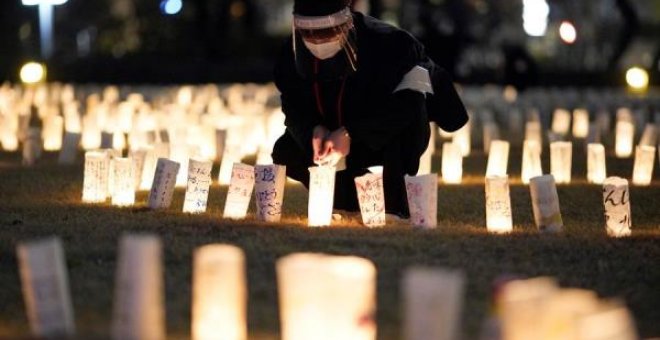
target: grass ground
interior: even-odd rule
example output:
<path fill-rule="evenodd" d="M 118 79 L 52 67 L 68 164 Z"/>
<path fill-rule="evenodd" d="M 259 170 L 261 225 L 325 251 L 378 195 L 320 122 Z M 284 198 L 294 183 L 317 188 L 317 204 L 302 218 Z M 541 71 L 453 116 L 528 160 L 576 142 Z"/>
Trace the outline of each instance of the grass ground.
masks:
<path fill-rule="evenodd" d="M 242 247 L 247 255 L 249 288 L 249 331 L 252 339 L 274 339 L 278 337 L 278 313 L 274 262 L 283 254 L 304 251 L 359 255 L 371 259 L 378 268 L 378 330 L 380 339 L 398 339 L 401 316 L 399 289 L 402 270 L 413 264 L 459 268 L 465 271 L 468 280 L 463 317 L 463 329 L 466 340 L 476 338 L 482 321 L 488 312 L 492 281 L 502 274 L 545 275 L 556 277 L 563 286 L 593 289 L 602 296 L 623 298 L 632 310 L 642 337 L 660 336 L 660 187 L 657 166 L 652 187 L 631 189 L 633 236 L 622 240 L 605 237 L 600 186 L 586 184 L 582 149 L 575 148 L 574 184 L 558 187 L 565 232 L 557 235 L 539 235 L 534 228 L 528 188 L 520 183 L 520 150 L 515 148 L 511 152 L 509 172 L 512 176 L 511 194 L 515 232 L 504 236 L 485 233 L 483 174 L 486 162 L 485 155 L 476 152 L 465 160 L 465 184 L 457 186 L 439 185 L 438 229 L 430 231 L 413 230 L 406 226 L 391 226 L 381 229 L 365 229 L 354 220 L 333 228 L 311 229 L 306 227 L 307 193 L 301 186 L 288 185 L 285 194 L 283 222 L 276 224 L 262 224 L 251 218 L 238 223 L 220 218 L 227 188 L 214 185 L 211 190 L 208 213 L 194 216 L 181 213 L 184 190 L 177 190 L 171 210 L 154 212 L 144 209 L 147 193 L 138 193 L 138 207 L 121 209 L 103 205 L 85 205 L 80 202 L 82 183 L 82 163 L 72 166 L 56 166 L 55 155 L 48 155 L 35 168 L 21 169 L 19 154 L 0 153 L 0 338 L 15 338 L 29 334 L 15 256 L 16 242 L 57 234 L 64 242 L 78 332 L 83 339 L 106 336 L 110 325 L 117 245 L 120 235 L 126 232 L 159 234 L 164 242 L 167 321 L 168 333 L 171 339 L 189 338 L 192 254 L 194 247 L 215 242 L 228 242 Z M 633 161 L 608 158 L 608 174 L 630 177 Z M 436 154 L 434 168 L 438 170 L 439 160 Z M 549 168 L 549 161 L 544 158 L 544 170 Z"/>

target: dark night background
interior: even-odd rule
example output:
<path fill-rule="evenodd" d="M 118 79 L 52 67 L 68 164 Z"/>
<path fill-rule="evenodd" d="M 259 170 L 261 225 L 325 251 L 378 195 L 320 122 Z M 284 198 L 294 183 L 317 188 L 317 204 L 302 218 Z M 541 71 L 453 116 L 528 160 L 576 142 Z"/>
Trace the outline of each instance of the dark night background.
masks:
<path fill-rule="evenodd" d="M 359 0 L 355 7 L 407 29 L 424 42 L 433 58 L 453 74 L 457 81 L 468 83 L 511 83 L 519 85 L 622 85 L 626 68 L 639 64 L 649 70 L 652 83 L 657 84 L 660 77 L 660 0 L 547 0 L 550 9 L 546 36 L 529 37 L 523 29 L 523 0 L 368 0 Z M 161 6 L 164 2 L 177 0 L 70 0 L 64 4 L 55 7 L 54 33 L 55 39 L 55 54 L 48 60 L 49 80 L 82 83 L 217 83 L 241 81 L 270 82 L 273 62 L 283 39 L 290 31 L 291 1 L 277 0 L 182 0 L 182 10 L 175 15 L 164 15 Z M 18 70 L 25 61 L 40 58 L 38 12 L 36 6 L 23 6 L 20 0 L 1 0 L 0 6 L 0 81 L 18 81 Z M 577 41 L 571 45 L 563 43 L 557 33 L 559 23 L 570 20 L 578 31 Z"/>

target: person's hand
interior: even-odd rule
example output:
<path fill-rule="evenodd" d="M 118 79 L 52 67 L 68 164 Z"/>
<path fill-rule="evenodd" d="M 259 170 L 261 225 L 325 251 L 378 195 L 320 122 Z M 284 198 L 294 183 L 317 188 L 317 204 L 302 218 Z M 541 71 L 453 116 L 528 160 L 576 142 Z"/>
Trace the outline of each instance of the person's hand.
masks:
<path fill-rule="evenodd" d="M 324 142 L 330 133 L 328 129 L 321 125 L 317 125 L 314 129 L 312 138 L 313 156 L 313 161 L 318 164 L 321 160 L 327 156 L 329 152 L 329 148 L 325 147 Z"/>
<path fill-rule="evenodd" d="M 350 146 L 351 140 L 347 131 L 343 126 L 328 135 L 323 145 L 323 148 L 329 150 L 330 153 L 334 152 L 339 153 L 342 157 L 346 157 L 350 152 Z"/>

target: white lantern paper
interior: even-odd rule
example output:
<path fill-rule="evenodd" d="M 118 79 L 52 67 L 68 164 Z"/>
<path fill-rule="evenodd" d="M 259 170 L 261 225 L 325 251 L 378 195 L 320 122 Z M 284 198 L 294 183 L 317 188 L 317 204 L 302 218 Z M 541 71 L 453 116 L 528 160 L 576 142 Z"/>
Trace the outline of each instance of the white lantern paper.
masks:
<path fill-rule="evenodd" d="M 73 336 L 75 332 L 74 316 L 68 280 L 65 257 L 60 238 L 50 238 L 45 240 L 22 243 L 17 246 L 17 255 L 23 294 L 32 335 L 40 338 Z"/>
<path fill-rule="evenodd" d="M 535 222 L 540 231 L 555 232 L 561 231 L 563 227 L 563 223 L 560 211 L 559 201 L 554 179 L 553 175 L 542 175 L 544 176 L 535 177 L 530 180 L 530 192 Z"/>
<path fill-rule="evenodd" d="M 457 144 L 447 142 L 443 144 L 442 157 L 442 178 L 444 183 L 451 184 L 460 184 L 462 181 L 462 157 L 461 153 L 460 148 Z"/>
<path fill-rule="evenodd" d="M 654 146 L 656 145 L 658 141 L 657 136 L 657 128 L 655 124 L 648 123 L 645 127 L 644 131 L 640 140 L 639 145 L 643 145 Z"/>
<path fill-rule="evenodd" d="M 604 181 L 603 188 L 603 201 L 605 213 L 606 229 L 608 235 L 615 237 L 627 236 L 631 234 L 631 213 L 629 191 L 628 181 L 626 179 L 617 177 L 609 177 Z"/>
<path fill-rule="evenodd" d="M 159 158 L 157 164 L 153 181 L 149 197 L 148 206 L 152 209 L 167 209 L 171 204 L 176 180 L 180 167 L 179 163 L 163 158 Z"/>
<path fill-rule="evenodd" d="M 196 249 L 194 256 L 192 311 L 192 340 L 210 340 L 214 339 L 233 340 L 247 340 L 247 288 L 245 266 L 245 257 L 242 250 L 235 246 L 219 244 L 211 244 Z"/>
<path fill-rule="evenodd" d="M 64 128 L 64 120 L 62 116 L 56 115 L 52 115 L 45 118 L 43 124 L 43 129 L 44 151 L 56 151 L 62 149 L 62 136 Z"/>
<path fill-rule="evenodd" d="M 213 162 L 211 161 L 201 161 L 190 159 L 188 170 L 188 179 L 186 191 L 183 208 L 183 212 L 188 213 L 202 213 L 206 211 L 209 191 L 212 182 L 211 173 Z"/>
<path fill-rule="evenodd" d="M 78 148 L 81 138 L 81 134 L 79 133 L 67 132 L 64 134 L 62 147 L 59 154 L 58 160 L 58 164 L 65 164 L 69 165 L 74 163 L 76 159 Z"/>
<path fill-rule="evenodd" d="M 368 227 L 380 227 L 386 225 L 384 189 L 382 173 L 368 173 L 355 179 L 356 188 L 363 224 Z"/>
<path fill-rule="evenodd" d="M 453 134 L 452 143 L 458 146 L 462 157 L 468 157 L 471 151 L 471 123 L 469 122 L 462 127 Z"/>
<path fill-rule="evenodd" d="M 218 176 L 218 181 L 220 185 L 226 185 L 230 184 L 232 174 L 233 164 L 241 162 L 241 157 L 238 151 L 231 147 L 226 147 L 223 154 L 220 164 L 220 168 Z"/>
<path fill-rule="evenodd" d="M 437 227 L 437 198 L 438 178 L 436 174 L 430 174 L 421 176 L 405 176 L 406 189 L 408 202 L 410 213 L 410 221 L 413 226 L 421 227 L 426 229 Z"/>
<path fill-rule="evenodd" d="M 556 109 L 553 114 L 553 117 L 551 129 L 554 133 L 564 136 L 568 134 L 571 122 L 571 116 L 570 112 L 564 109 Z"/>
<path fill-rule="evenodd" d="M 543 277 L 524 280 L 517 280 L 507 283 L 501 290 L 498 297 L 498 306 L 500 311 L 502 324 L 502 339 L 511 340 L 522 340 L 539 339 L 543 337 L 539 335 L 543 314 L 544 306 L 559 290 L 554 280 Z"/>
<path fill-rule="evenodd" d="M 138 150 L 133 150 L 129 152 L 129 157 L 132 162 L 132 166 L 134 181 L 134 190 L 139 190 L 139 188 L 141 183 L 142 177 L 145 161 L 147 154 L 147 149 L 136 149 Z"/>
<path fill-rule="evenodd" d="M 604 146 L 602 144 L 598 144 L 590 143 L 587 147 L 587 179 L 589 183 L 602 184 L 606 177 L 606 159 Z"/>
<path fill-rule="evenodd" d="M 276 263 L 282 340 L 335 340 L 340 339 L 363 340 L 376 340 L 375 310 L 376 298 L 376 267 L 367 259 L 350 256 L 335 256 L 319 254 L 297 253 L 280 258 Z"/>
<path fill-rule="evenodd" d="M 567 184 L 571 182 L 572 158 L 572 142 L 554 142 L 550 144 L 551 153 L 551 157 L 550 161 L 551 165 L 551 173 L 555 178 L 556 184 Z"/>
<path fill-rule="evenodd" d="M 317 166 L 309 168 L 310 177 L 309 188 L 308 213 L 308 226 L 313 227 L 330 226 L 332 219 L 332 214 L 334 191 L 336 168 L 333 166 Z"/>
<path fill-rule="evenodd" d="M 525 127 L 525 141 L 530 141 L 535 142 L 538 146 L 540 152 L 542 152 L 543 142 L 542 131 L 542 127 L 540 122 L 535 120 L 536 121 L 530 121 L 526 122 Z"/>
<path fill-rule="evenodd" d="M 524 184 L 528 184 L 531 178 L 543 175 L 541 160 L 541 148 L 537 141 L 531 140 L 525 140 L 523 144 L 522 166 L 521 169 L 521 179 Z"/>
<path fill-rule="evenodd" d="M 573 112 L 573 120 L 572 133 L 574 137 L 579 138 L 583 138 L 587 137 L 589 130 L 589 112 L 585 109 L 575 109 Z"/>
<path fill-rule="evenodd" d="M 113 174 L 112 205 L 119 206 L 132 206 L 135 202 L 135 183 L 133 167 L 133 161 L 129 158 L 122 158 L 118 157 L 112 159 L 110 163 Z"/>
<path fill-rule="evenodd" d="M 286 178 L 286 167 L 281 165 L 255 165 L 255 198 L 257 217 L 259 220 L 267 222 L 279 222 L 281 218 L 284 193 L 284 189 Z"/>
<path fill-rule="evenodd" d="M 508 176 L 498 177 L 500 176 L 490 177 L 490 176 L 485 179 L 486 214 L 486 224 L 488 232 L 501 233 L 511 232 L 513 228 L 512 221 L 512 216 L 509 185 Z"/>
<path fill-rule="evenodd" d="M 465 275 L 461 272 L 427 268 L 411 268 L 405 272 L 402 284 L 404 303 L 404 340 L 453 340 L 458 338 L 461 330 L 461 319 L 465 287 Z"/>
<path fill-rule="evenodd" d="M 101 203 L 105 202 L 108 195 L 109 160 L 107 153 L 100 151 L 87 151 L 85 155 L 84 180 L 83 187 L 82 201 L 86 203 Z"/>
<path fill-rule="evenodd" d="M 651 184 L 653 173 L 653 169 L 655 161 L 655 153 L 656 149 L 655 146 L 640 145 L 636 147 L 635 157 L 632 181 L 633 185 L 640 186 L 648 186 Z"/>
<path fill-rule="evenodd" d="M 487 166 L 486 176 L 506 176 L 508 164 L 509 148 L 510 147 L 509 142 L 500 140 L 495 140 L 491 143 Z"/>
<path fill-rule="evenodd" d="M 170 145 L 170 159 L 180 164 L 182 169 L 184 169 L 184 171 L 179 172 L 176 179 L 176 187 L 185 187 L 188 182 L 188 175 L 185 169 L 188 169 L 189 164 L 189 159 L 193 156 L 190 151 L 191 151 L 189 145 L 185 143 L 181 144 L 174 143 Z"/>
<path fill-rule="evenodd" d="M 147 152 L 144 163 L 143 168 L 141 181 L 140 186 L 140 190 L 150 190 L 153 183 L 157 162 L 159 158 L 169 158 L 169 143 L 158 143 L 151 147 L 146 147 Z"/>
<path fill-rule="evenodd" d="M 255 184 L 255 171 L 253 166 L 239 163 L 234 163 L 231 179 L 226 198 L 223 216 L 225 218 L 238 219 L 242 219 L 246 216 L 252 194 Z"/>
<path fill-rule="evenodd" d="M 619 119 L 616 124 L 615 147 L 615 153 L 618 158 L 627 158 L 631 156 L 633 151 L 634 133 L 635 129 L 633 121 L 623 119 Z"/>
<path fill-rule="evenodd" d="M 623 340 L 635 340 L 640 339 L 637 333 L 632 316 L 628 309 L 619 302 L 602 302 L 596 311 L 580 317 L 578 320 L 578 327 L 577 338 L 581 340 L 606 340 L 610 339 Z"/>
<path fill-rule="evenodd" d="M 158 340 L 165 340 L 165 324 L 163 275 L 161 242 L 158 237 L 147 235 L 123 235 L 120 241 L 119 254 L 117 264 L 112 326 L 112 340 L 139 340 L 143 339 Z"/>

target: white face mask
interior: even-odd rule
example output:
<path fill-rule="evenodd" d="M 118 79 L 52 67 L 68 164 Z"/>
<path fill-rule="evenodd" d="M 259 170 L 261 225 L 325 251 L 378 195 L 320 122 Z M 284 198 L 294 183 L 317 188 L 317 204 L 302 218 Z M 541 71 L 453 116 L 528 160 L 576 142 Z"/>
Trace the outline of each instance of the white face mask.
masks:
<path fill-rule="evenodd" d="M 323 60 L 328 59 L 336 55 L 342 48 L 341 40 L 337 39 L 326 43 L 318 44 L 311 43 L 303 39 L 304 44 L 313 55 L 319 59 Z"/>

